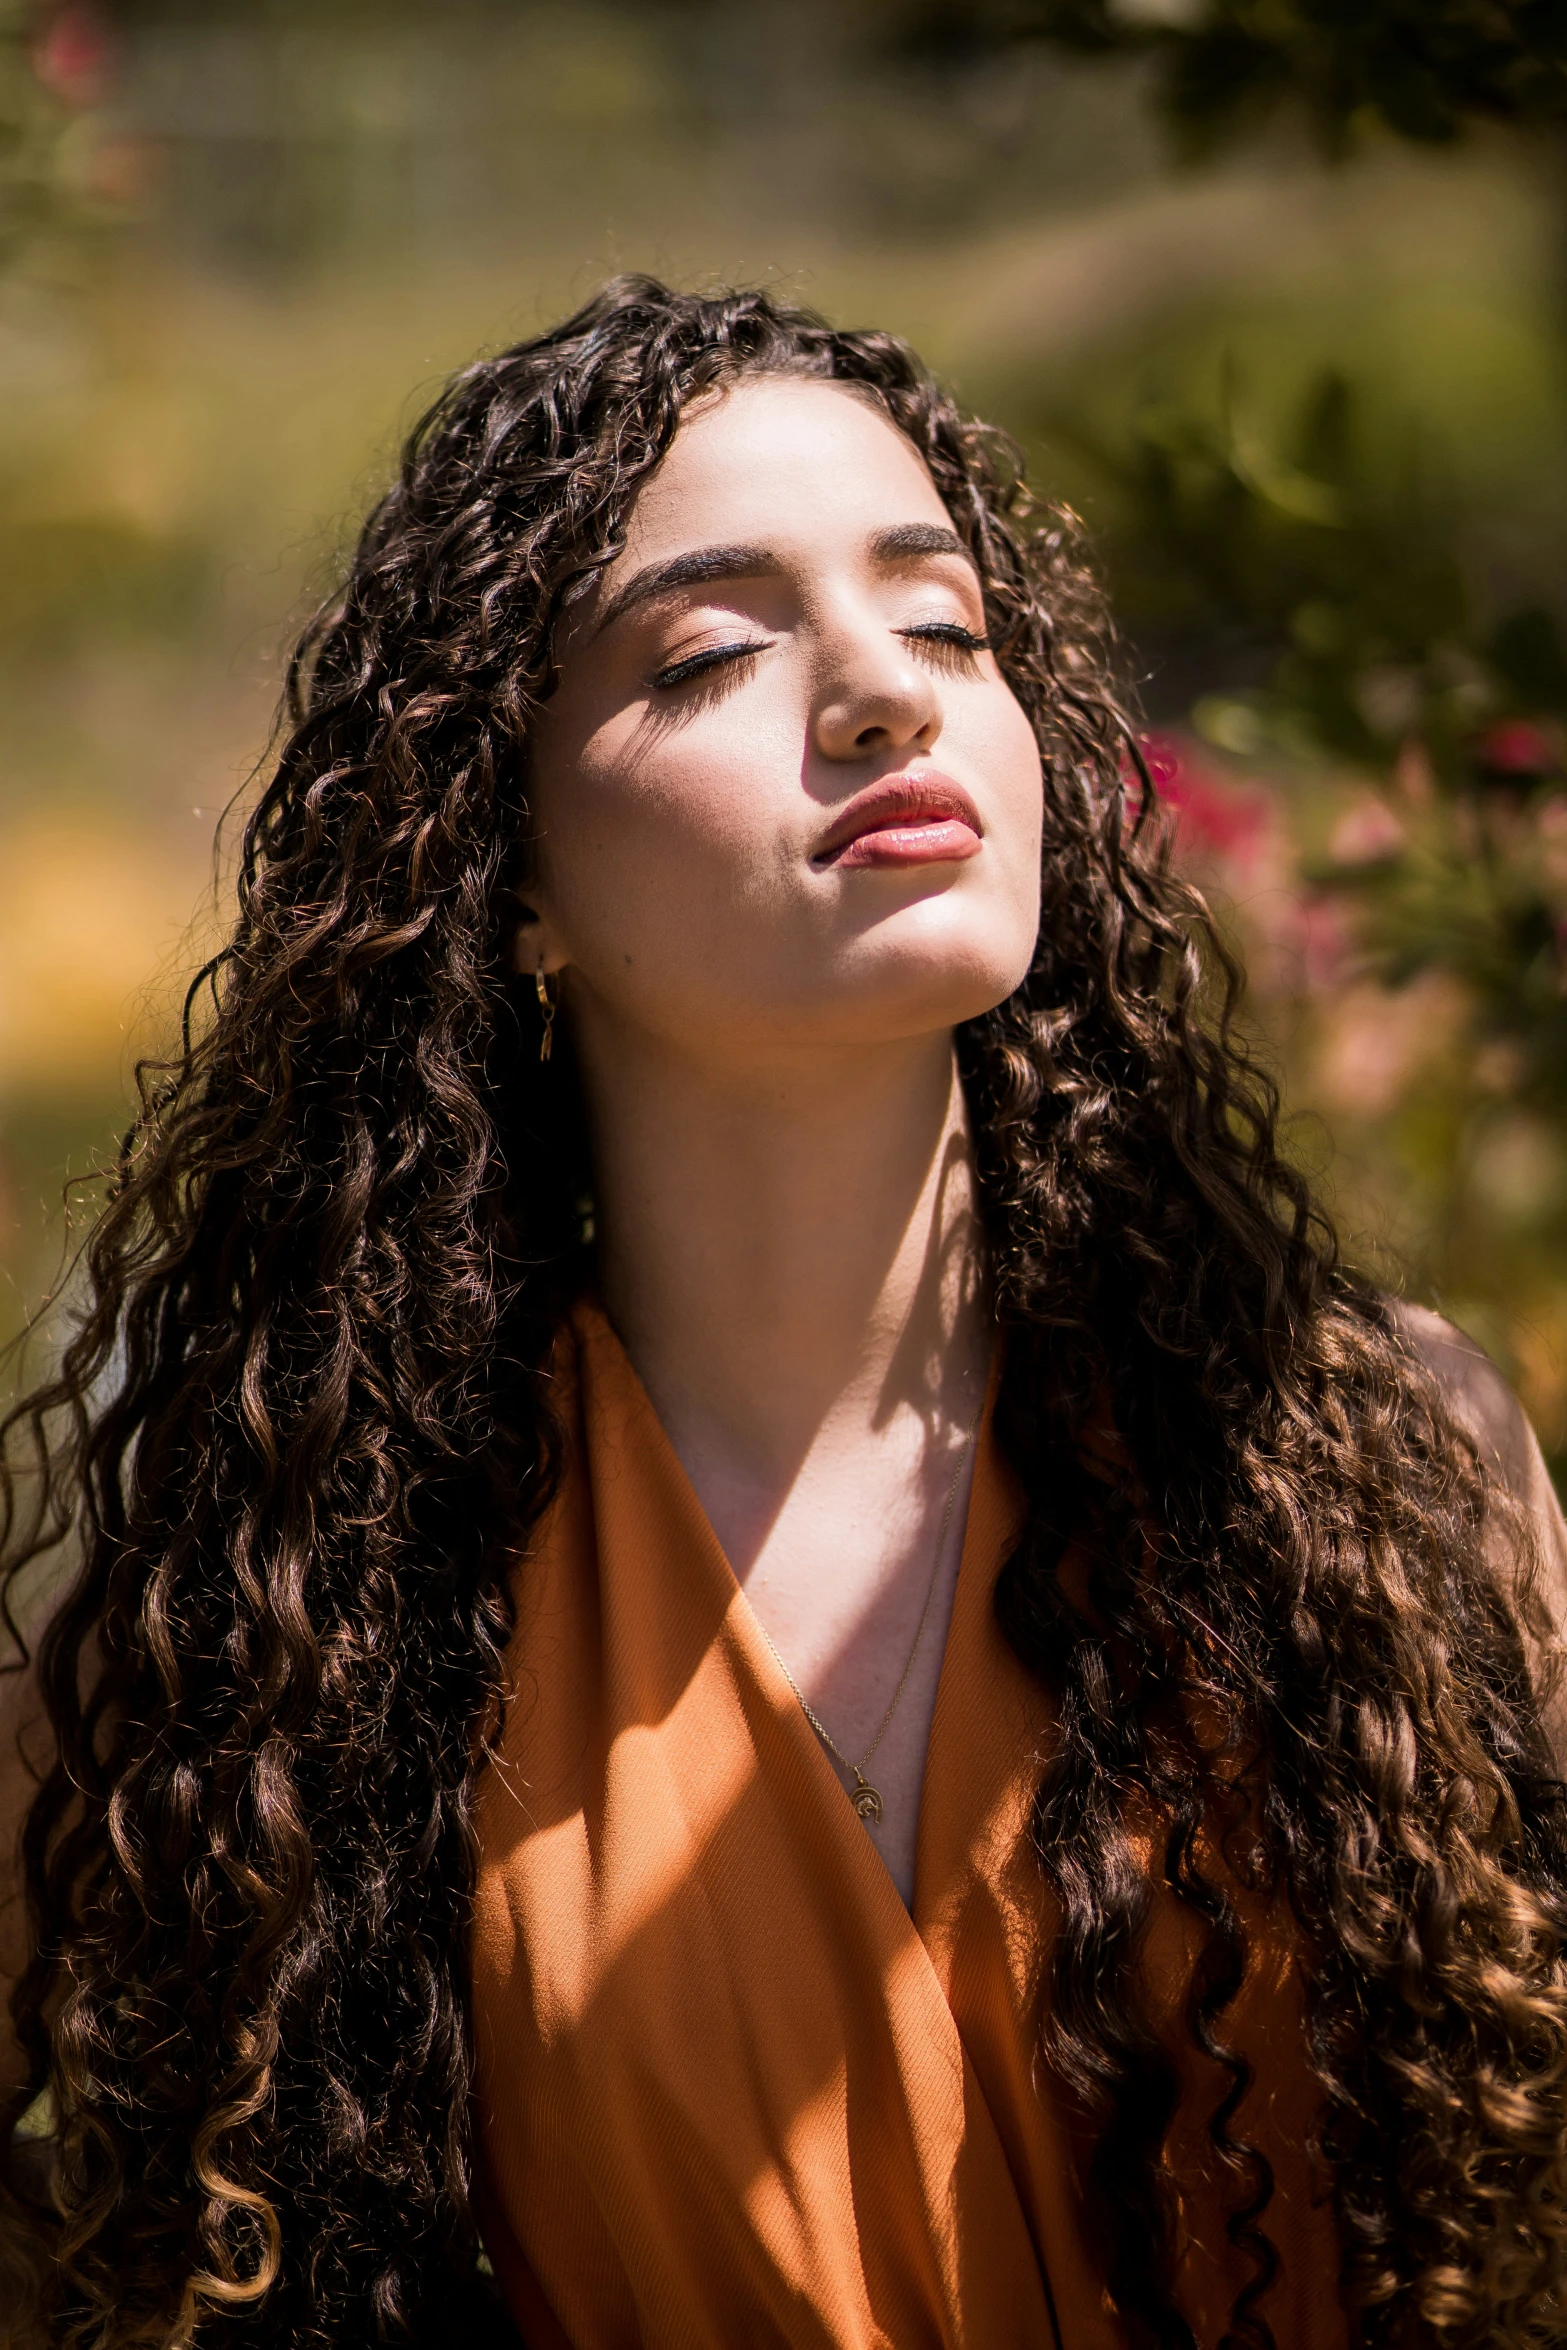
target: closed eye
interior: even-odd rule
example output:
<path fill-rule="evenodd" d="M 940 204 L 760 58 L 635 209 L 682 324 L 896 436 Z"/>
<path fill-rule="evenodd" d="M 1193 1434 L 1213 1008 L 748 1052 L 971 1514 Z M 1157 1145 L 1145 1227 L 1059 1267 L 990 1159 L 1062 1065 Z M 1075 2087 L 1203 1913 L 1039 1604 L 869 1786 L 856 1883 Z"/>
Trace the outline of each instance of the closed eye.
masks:
<path fill-rule="evenodd" d="M 990 641 L 986 635 L 972 631 L 960 623 L 949 621 L 931 621 L 911 624 L 897 632 L 907 640 L 970 655 L 989 649 Z"/>
<path fill-rule="evenodd" d="M 650 682 L 655 689 L 668 690 L 709 673 L 723 665 L 736 663 L 754 657 L 769 648 L 772 640 L 748 640 L 708 648 L 672 663 L 655 673 Z"/>

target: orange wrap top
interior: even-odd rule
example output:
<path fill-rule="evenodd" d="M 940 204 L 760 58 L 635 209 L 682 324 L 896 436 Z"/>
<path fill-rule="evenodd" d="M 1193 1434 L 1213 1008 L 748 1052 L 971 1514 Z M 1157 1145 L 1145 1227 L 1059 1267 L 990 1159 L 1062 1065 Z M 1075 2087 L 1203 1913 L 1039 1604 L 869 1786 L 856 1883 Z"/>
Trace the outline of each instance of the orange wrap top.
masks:
<path fill-rule="evenodd" d="M 778 1666 L 621 1345 L 597 1306 L 575 1311 L 556 1360 L 569 1454 L 563 1485 L 522 1570 L 508 1719 L 479 1795 L 480 1866 L 471 1947 L 480 2215 L 497 2278 L 531 2350 L 911 2349 L 964 2344 L 979 2350 L 1125 2350 L 1084 2229 L 1071 2108 L 1038 2058 L 1042 1976 L 1056 1917 L 1029 1835 L 1030 1804 L 1053 1733 L 1052 1704 L 1002 1640 L 992 1590 L 1019 1523 L 1020 1498 L 985 1415 L 923 1786 L 912 1915 L 906 1908 Z M 1303 2051 L 1299 1973 L 1282 1929 L 1252 1913 L 1249 1979 L 1223 2025 L 1255 2074 L 1231 2129 L 1268 2156 L 1277 2184 L 1266 2222 L 1280 2271 L 1259 2305 L 1281 2350 L 1335 2350 L 1346 2341 L 1334 2225 L 1305 2149 L 1315 2094 Z M 1142 1964 L 1186 2091 L 1168 2151 L 1181 2207 L 1180 2300 L 1204 2350 L 1217 2345 L 1252 2266 L 1226 2233 L 1238 2192 L 1211 2152 L 1206 2125 L 1229 2080 L 1190 2046 L 1182 2009 L 1200 1929 L 1161 1884 Z"/>

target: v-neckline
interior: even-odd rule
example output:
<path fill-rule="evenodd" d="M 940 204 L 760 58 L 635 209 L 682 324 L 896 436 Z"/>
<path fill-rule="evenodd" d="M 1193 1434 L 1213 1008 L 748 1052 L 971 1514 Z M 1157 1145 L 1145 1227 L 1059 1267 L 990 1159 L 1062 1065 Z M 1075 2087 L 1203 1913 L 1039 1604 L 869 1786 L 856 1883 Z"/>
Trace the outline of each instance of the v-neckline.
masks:
<path fill-rule="evenodd" d="M 920 1781 L 912 1902 L 906 1902 L 882 1855 L 866 1829 L 837 1770 L 807 1718 L 800 1699 L 716 1533 L 690 1477 L 622 1340 L 599 1301 L 588 1296 L 579 1302 L 576 1316 L 589 1324 L 592 1339 L 611 1348 L 631 1405 L 646 1427 L 663 1472 L 677 1490 L 701 1539 L 700 1548 L 721 1599 L 723 1633 L 732 1643 L 775 1714 L 787 1715 L 796 1726 L 796 1743 L 815 1757 L 815 1772 L 844 1844 L 847 1829 L 920 1943 L 927 1962 L 932 1960 L 924 1929 L 933 1917 L 940 1889 L 931 1885 L 927 1795 L 939 1762 L 944 1720 L 950 1714 L 955 1630 L 967 1617 L 972 1584 L 980 1571 L 975 1496 L 991 1473 L 992 1423 L 1000 1369 L 999 1347 L 993 1354 L 976 1435 L 964 1515 L 963 1536 Z"/>

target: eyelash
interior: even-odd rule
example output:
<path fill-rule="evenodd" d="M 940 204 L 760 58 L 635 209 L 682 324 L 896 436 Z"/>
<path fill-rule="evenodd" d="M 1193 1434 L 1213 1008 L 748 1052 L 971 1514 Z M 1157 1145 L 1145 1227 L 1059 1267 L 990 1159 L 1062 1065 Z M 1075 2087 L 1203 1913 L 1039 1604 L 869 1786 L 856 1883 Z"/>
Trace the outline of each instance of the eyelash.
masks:
<path fill-rule="evenodd" d="M 907 639 L 935 644 L 952 650 L 973 653 L 989 649 L 990 640 L 986 634 L 978 634 L 956 622 L 930 622 L 914 624 L 898 632 Z"/>
<path fill-rule="evenodd" d="M 722 664 L 752 657 L 766 650 L 771 640 L 760 640 L 713 647 L 673 663 L 656 673 L 651 681 L 655 689 L 671 689 L 698 677 Z"/>
<path fill-rule="evenodd" d="M 710 648 L 671 664 L 655 674 L 650 683 L 658 690 L 672 690 L 720 666 L 751 658 L 768 649 L 771 640 L 738 643 Z M 907 639 L 972 654 L 989 648 L 990 639 L 954 622 L 917 623 L 897 632 Z"/>

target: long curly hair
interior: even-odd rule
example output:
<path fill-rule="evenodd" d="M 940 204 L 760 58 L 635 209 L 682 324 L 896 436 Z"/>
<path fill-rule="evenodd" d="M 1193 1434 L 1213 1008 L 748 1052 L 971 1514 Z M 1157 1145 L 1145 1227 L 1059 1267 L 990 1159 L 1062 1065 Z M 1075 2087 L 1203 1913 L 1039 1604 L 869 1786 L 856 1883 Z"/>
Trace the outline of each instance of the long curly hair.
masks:
<path fill-rule="evenodd" d="M 12 2008 L 29 2075 L 13 2113 L 48 2089 L 59 2128 L 47 2209 L 14 2166 L 6 2235 L 39 2340 L 99 2350 L 200 2338 L 319 2347 L 478 2334 L 465 1972 L 475 1784 L 501 1697 L 515 1567 L 558 1473 L 546 1364 L 562 1312 L 590 1275 L 591 1166 L 569 1046 L 541 1067 L 536 1012 L 510 972 L 509 933 L 529 877 L 528 743 L 561 614 L 621 548 L 628 511 L 693 400 L 751 372 L 792 372 L 856 385 L 919 450 L 981 573 L 998 662 L 1037 731 L 1045 763 L 1044 908 L 1032 970 L 1012 998 L 958 1031 L 1005 1355 L 998 1426 L 1030 1506 L 996 1599 L 1005 1634 L 1060 1707 L 1061 1736 L 1036 1795 L 1037 1850 L 1058 1907 L 1042 2054 L 1079 2103 L 1094 2148 L 1085 2194 L 1129 2342 L 1180 2348 L 1168 2138 L 1176 2073 L 1145 2011 L 1137 1958 L 1152 1887 L 1131 1823 L 1160 1822 L 1155 1866 L 1201 1924 L 1187 2027 L 1232 2083 L 1207 2127 L 1238 2179 L 1232 2233 L 1255 2263 L 1226 2341 L 1264 2345 L 1268 2178 L 1230 2131 L 1247 2073 L 1222 2031 L 1249 1957 L 1235 1901 L 1203 1857 L 1246 1814 L 1256 1879 L 1291 1913 L 1310 1972 L 1308 2027 L 1351 2305 L 1365 2343 L 1515 2346 L 1559 2340 L 1567 2320 L 1567 1838 L 1519 1626 L 1490 1554 L 1507 1509 L 1378 1295 L 1352 1273 L 1277 1140 L 1277 1096 L 1236 1029 L 1237 982 L 1199 901 L 1178 882 L 1115 683 L 1111 631 L 1069 517 L 1032 504 L 1010 444 L 962 415 L 897 339 L 840 331 L 755 291 L 700 298 L 626 278 L 554 331 L 469 367 L 436 400 L 292 663 L 277 754 L 244 832 L 234 933 L 190 990 L 180 1053 L 142 1075 L 142 1105 L 84 1256 L 85 1302 L 58 1372 L 6 1421 L 5 1588 L 55 1554 L 69 1587 L 33 1659 L 57 1746 L 22 1837 L 33 1951 Z M 1109 1408 L 1128 1464 L 1110 1484 L 1085 1466 L 1082 1430 Z M 1060 1569 L 1088 1525 L 1086 1589 Z"/>

